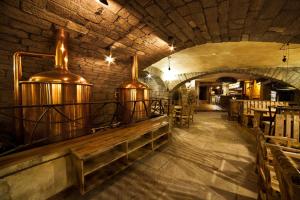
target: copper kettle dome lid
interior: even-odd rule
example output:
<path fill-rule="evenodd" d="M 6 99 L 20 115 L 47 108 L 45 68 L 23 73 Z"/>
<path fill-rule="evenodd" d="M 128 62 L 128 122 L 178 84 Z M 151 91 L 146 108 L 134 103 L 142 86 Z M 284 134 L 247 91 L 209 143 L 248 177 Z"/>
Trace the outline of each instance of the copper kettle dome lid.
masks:
<path fill-rule="evenodd" d="M 122 84 L 120 88 L 126 88 L 131 89 L 129 88 L 136 89 L 149 89 L 149 86 L 146 84 L 139 81 L 138 80 L 138 59 L 137 55 L 135 55 L 133 56 L 132 71 L 132 81 Z"/>
<path fill-rule="evenodd" d="M 149 89 L 148 85 L 144 83 L 137 81 L 133 81 L 135 82 L 129 82 L 122 84 L 120 88 L 126 88 L 131 89 L 129 88 L 136 89 Z"/>
<path fill-rule="evenodd" d="M 71 72 L 67 70 L 59 69 L 56 68 L 56 69 L 49 71 L 39 73 L 34 75 L 29 78 L 29 82 L 52 83 L 57 83 L 76 84 L 90 84 L 84 78 Z"/>
<path fill-rule="evenodd" d="M 56 43 L 55 58 L 55 66 L 53 70 L 39 73 L 34 75 L 30 77 L 28 81 L 22 81 L 25 82 L 30 82 L 49 83 L 56 83 L 77 84 L 82 84 L 91 85 L 84 78 L 69 71 L 68 70 L 68 49 L 67 45 L 68 33 L 63 30 L 65 29 L 59 29 L 58 31 Z"/>

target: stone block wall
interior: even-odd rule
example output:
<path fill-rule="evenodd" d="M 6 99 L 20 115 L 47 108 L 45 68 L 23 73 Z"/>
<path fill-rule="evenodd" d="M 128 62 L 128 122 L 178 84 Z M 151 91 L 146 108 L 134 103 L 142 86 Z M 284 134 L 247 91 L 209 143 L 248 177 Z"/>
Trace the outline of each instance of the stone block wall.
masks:
<path fill-rule="evenodd" d="M 111 100 L 115 100 L 115 89 L 121 85 L 122 83 L 131 79 L 131 56 L 140 50 L 125 46 L 125 39 L 120 38 L 120 34 L 128 34 L 133 37 L 135 33 L 150 38 L 155 42 L 155 38 L 150 32 L 146 35 L 133 29 L 134 33 L 130 33 L 130 27 L 121 29 L 119 30 L 117 26 L 112 24 L 104 24 L 110 18 L 122 19 L 121 15 L 129 20 L 129 22 L 120 22 L 120 26 L 130 25 L 131 26 L 138 23 L 137 19 L 129 13 L 125 15 L 125 11 L 118 13 L 117 17 L 109 11 L 103 11 L 99 19 L 94 19 L 95 15 L 82 8 L 77 7 L 81 12 L 85 11 L 85 13 L 75 14 L 70 11 L 72 5 L 80 5 L 80 2 L 71 0 L 65 1 L 58 0 L 52 1 L 40 0 L 42 1 L 20 0 L 4 0 L 0 2 L 0 106 L 4 106 L 13 105 L 13 54 L 17 51 L 25 51 L 47 53 L 54 53 L 55 47 L 56 29 L 62 27 L 66 29 L 70 35 L 68 43 L 69 49 L 69 70 L 74 73 L 82 76 L 93 84 L 93 97 L 92 101 Z M 49 60 L 25 57 L 23 60 L 23 80 L 27 80 L 33 74 L 53 69 L 54 64 L 54 60 Z M 109 66 L 104 62 L 105 54 L 108 54 L 106 47 L 113 44 L 117 46 L 113 53 L 117 56 L 116 63 Z M 13 127 L 6 122 L 11 119 L 0 115 L 0 123 L 3 131 Z M 115 28 L 116 33 L 111 31 L 109 37 L 102 36 L 112 29 Z M 62 11 L 63 7 L 57 6 L 65 3 L 68 8 Z M 106 112 L 112 113 L 112 108 L 106 108 Z M 103 24 L 97 24 L 91 21 L 93 19 Z M 90 6 L 84 2 L 83 6 Z M 141 66 L 142 64 L 143 56 L 141 56 Z M 81 26 L 84 22 L 87 26 Z M 12 115 L 12 111 L 6 114 Z M 139 28 L 144 28 L 140 24 Z M 125 29 L 129 30 L 124 32 Z"/>
<path fill-rule="evenodd" d="M 0 105 L 11 105 L 13 98 L 13 66 L 12 57 L 14 52 L 19 51 L 29 51 L 47 53 L 54 53 L 55 39 L 55 26 L 49 22 L 23 12 L 7 4 L 1 9 L 0 18 L 0 92 L 1 90 L 0 101 Z M 69 70 L 74 73 L 82 76 L 87 79 L 90 83 L 94 84 L 93 91 L 93 100 L 96 101 L 107 99 L 113 99 L 114 95 L 114 90 L 123 82 L 130 78 L 130 65 L 118 64 L 109 66 L 104 63 L 104 50 L 96 48 L 91 44 L 80 45 L 81 41 L 73 37 L 78 33 L 70 31 L 71 37 L 69 41 Z M 49 70 L 54 66 L 54 60 L 47 60 L 28 58 L 24 58 L 23 67 L 23 79 L 25 80 L 34 74 L 42 71 Z M 2 12 L 3 8 L 7 11 Z M 5 4 L 3 1 L 1 5 Z"/>

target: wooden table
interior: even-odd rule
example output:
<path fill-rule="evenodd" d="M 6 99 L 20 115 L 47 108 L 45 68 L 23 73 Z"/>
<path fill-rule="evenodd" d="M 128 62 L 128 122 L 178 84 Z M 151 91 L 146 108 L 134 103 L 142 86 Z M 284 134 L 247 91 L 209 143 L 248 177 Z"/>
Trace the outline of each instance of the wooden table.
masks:
<path fill-rule="evenodd" d="M 269 113 L 269 109 L 257 108 L 252 108 L 251 110 L 255 111 L 254 112 L 253 127 L 253 128 L 257 128 L 260 127 L 261 118 L 262 118 L 264 114 L 268 114 Z M 271 112 L 274 113 L 276 112 L 276 108 L 271 108 Z"/>

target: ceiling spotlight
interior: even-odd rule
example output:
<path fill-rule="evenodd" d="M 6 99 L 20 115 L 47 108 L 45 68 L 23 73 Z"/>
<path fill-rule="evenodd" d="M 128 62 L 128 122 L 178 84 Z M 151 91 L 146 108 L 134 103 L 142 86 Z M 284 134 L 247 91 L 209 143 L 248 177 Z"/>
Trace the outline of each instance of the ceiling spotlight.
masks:
<path fill-rule="evenodd" d="M 110 56 L 105 56 L 105 60 L 109 65 L 114 63 L 115 60 L 116 59 L 111 56 L 113 55 L 108 55 Z"/>
<path fill-rule="evenodd" d="M 109 55 L 105 55 L 105 62 L 107 62 L 109 66 L 112 64 L 114 64 L 115 60 L 114 56 L 113 58 L 112 55 L 112 49 L 113 48 L 109 47 Z"/>
<path fill-rule="evenodd" d="M 172 43 L 169 48 L 172 53 L 175 49 L 175 47 Z"/>
<path fill-rule="evenodd" d="M 169 49 L 172 53 L 175 49 L 174 42 L 174 38 L 171 36 L 169 36 L 168 39 L 169 47 Z"/>
<path fill-rule="evenodd" d="M 104 6 L 108 6 L 108 1 L 106 0 L 98 0 L 100 3 L 106 5 Z"/>

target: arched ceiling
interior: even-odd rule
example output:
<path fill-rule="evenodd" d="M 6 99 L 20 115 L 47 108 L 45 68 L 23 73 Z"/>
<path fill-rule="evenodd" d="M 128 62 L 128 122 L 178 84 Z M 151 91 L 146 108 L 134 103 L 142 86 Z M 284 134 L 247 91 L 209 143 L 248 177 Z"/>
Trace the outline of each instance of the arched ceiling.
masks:
<path fill-rule="evenodd" d="M 257 76 L 254 76 L 249 74 L 233 73 L 218 73 L 214 74 L 210 74 L 202 76 L 197 79 L 195 79 L 196 81 L 205 82 L 216 82 L 217 80 L 218 79 L 222 77 L 231 77 L 237 79 L 238 81 L 249 80 L 257 78 Z"/>
<path fill-rule="evenodd" d="M 0 2 L 1 16 L 6 16 L 1 18 L 4 25 L 7 18 L 12 18 L 35 25 L 43 29 L 43 37 L 52 38 L 51 27 L 63 27 L 71 32 L 70 52 L 77 48 L 84 49 L 87 56 L 103 59 L 107 47 L 115 47 L 113 52 L 117 59 L 117 65 L 130 65 L 130 56 L 136 53 L 140 54 L 141 69 L 147 67 L 169 55 L 168 46 L 168 38 L 172 37 L 176 46 L 176 51 L 211 42 L 216 43 L 232 41 L 266 41 L 286 43 L 300 43 L 300 0 L 294 0 L 169 0 L 108 0 L 108 6 L 104 6 L 97 0 L 42 0 L 38 1 L 20 0 L 16 1 L 4 0 Z M 100 54 L 95 56 L 90 50 L 97 50 Z M 7 28 L 3 31 L 10 32 Z M 19 24 L 13 24 L 16 28 Z"/>
<path fill-rule="evenodd" d="M 215 71 L 219 69 L 225 70 L 239 68 L 257 68 L 280 67 L 284 67 L 287 65 L 282 62 L 283 55 L 287 52 L 282 48 L 287 48 L 280 43 L 262 42 L 225 42 L 223 43 L 209 43 L 185 49 L 176 53 L 171 56 L 170 63 L 172 73 L 179 74 L 197 72 Z M 300 67 L 300 45 L 296 44 L 289 44 L 289 54 L 288 67 Z M 163 72 L 168 72 L 169 62 L 169 58 L 164 58 L 151 66 L 159 69 Z"/>
<path fill-rule="evenodd" d="M 299 43 L 300 39 L 300 0 L 203 0 L 117 0 L 123 7 L 127 8 L 130 12 L 139 17 L 141 21 L 151 28 L 156 35 L 167 42 L 169 36 L 173 37 L 178 51 L 194 46 L 211 42 L 215 43 L 235 41 L 256 41 L 286 43 Z M 154 63 L 160 57 L 156 55 L 155 59 L 149 60 L 149 64 Z M 165 57 L 166 52 L 161 52 L 161 58 Z"/>

